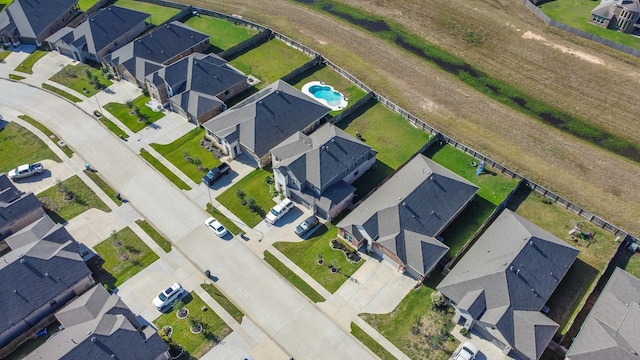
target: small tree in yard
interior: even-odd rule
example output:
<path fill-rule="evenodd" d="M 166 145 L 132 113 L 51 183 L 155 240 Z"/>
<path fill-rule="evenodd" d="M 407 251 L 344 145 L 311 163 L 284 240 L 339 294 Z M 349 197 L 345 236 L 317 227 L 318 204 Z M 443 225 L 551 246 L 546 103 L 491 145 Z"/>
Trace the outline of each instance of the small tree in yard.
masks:
<path fill-rule="evenodd" d="M 434 308 L 442 308 L 446 305 L 446 301 L 444 296 L 441 292 L 437 291 L 436 291 L 431 294 L 431 303 Z"/>
<path fill-rule="evenodd" d="M 244 199 L 245 195 L 245 194 L 242 189 L 238 188 L 236 191 L 236 194 L 239 199 Z"/>
<path fill-rule="evenodd" d="M 248 198 L 246 202 L 247 207 L 248 207 L 251 212 L 255 212 L 256 210 L 256 202 L 254 198 Z"/>

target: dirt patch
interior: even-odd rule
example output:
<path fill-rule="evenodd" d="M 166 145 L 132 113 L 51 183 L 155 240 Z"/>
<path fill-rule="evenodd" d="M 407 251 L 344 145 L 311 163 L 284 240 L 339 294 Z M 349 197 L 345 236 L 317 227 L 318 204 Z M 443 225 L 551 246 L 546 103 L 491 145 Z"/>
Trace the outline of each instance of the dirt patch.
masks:
<path fill-rule="evenodd" d="M 590 63 L 603 65 L 605 61 L 595 56 L 581 51 L 577 51 L 571 48 L 551 42 L 539 35 L 535 34 L 530 31 L 526 32 L 522 34 L 522 39 L 532 39 L 536 40 L 541 41 L 546 45 L 550 46 L 561 51 L 561 52 L 574 55 L 583 60 L 590 62 Z"/>

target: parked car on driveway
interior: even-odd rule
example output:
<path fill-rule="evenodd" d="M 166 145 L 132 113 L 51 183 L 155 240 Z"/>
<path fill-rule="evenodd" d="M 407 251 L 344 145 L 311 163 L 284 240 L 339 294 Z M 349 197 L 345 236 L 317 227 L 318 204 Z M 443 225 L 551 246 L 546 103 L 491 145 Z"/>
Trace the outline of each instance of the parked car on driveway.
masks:
<path fill-rule="evenodd" d="M 228 232 L 226 228 L 216 219 L 212 217 L 211 217 L 206 220 L 205 221 L 205 225 L 210 229 L 218 236 L 220 237 L 224 237 L 227 233 Z"/>
<path fill-rule="evenodd" d="M 157 297 L 153 299 L 152 304 L 159 310 L 160 310 L 166 307 L 172 303 L 176 300 L 183 294 L 184 290 L 179 283 L 174 283 L 168 288 L 160 293 Z"/>
<path fill-rule="evenodd" d="M 473 344 L 469 342 L 464 342 L 461 346 L 451 359 L 456 360 L 474 360 L 479 351 L 477 347 Z"/>
<path fill-rule="evenodd" d="M 211 186 L 213 183 L 224 175 L 229 173 L 230 172 L 230 168 L 229 164 L 223 162 L 222 164 L 215 168 L 210 170 L 203 178 L 202 180 L 207 186 Z"/>
<path fill-rule="evenodd" d="M 266 221 L 272 224 L 274 224 L 280 219 L 291 209 L 295 206 L 293 202 L 288 198 L 286 198 L 278 204 L 273 207 L 266 216 Z"/>
<path fill-rule="evenodd" d="M 307 232 L 313 228 L 319 223 L 319 219 L 315 216 L 310 216 L 298 225 L 295 229 L 295 233 L 300 237 L 304 236 Z"/>
<path fill-rule="evenodd" d="M 8 177 L 12 180 L 14 180 L 29 177 L 35 175 L 40 174 L 45 170 L 41 163 L 36 163 L 34 164 L 27 164 L 21 165 L 14 169 L 8 172 Z"/>

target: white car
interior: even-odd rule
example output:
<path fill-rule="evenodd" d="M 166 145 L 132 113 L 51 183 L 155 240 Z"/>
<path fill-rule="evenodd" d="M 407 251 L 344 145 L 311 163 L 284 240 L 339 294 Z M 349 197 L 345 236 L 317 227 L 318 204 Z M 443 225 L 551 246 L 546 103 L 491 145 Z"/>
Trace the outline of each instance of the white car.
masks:
<path fill-rule="evenodd" d="M 174 283 L 168 288 L 160 293 L 152 302 L 155 307 L 159 310 L 164 308 L 179 298 L 183 294 L 184 290 L 179 283 Z"/>
<path fill-rule="evenodd" d="M 454 355 L 452 358 L 454 360 L 474 360 L 479 351 L 477 347 L 473 344 L 469 342 L 465 342 Z"/>
<path fill-rule="evenodd" d="M 213 231 L 216 235 L 220 237 L 224 237 L 227 233 L 228 232 L 227 230 L 219 221 L 212 217 L 210 217 L 205 221 L 205 225 Z"/>
<path fill-rule="evenodd" d="M 288 198 L 286 198 L 278 204 L 273 207 L 266 216 L 266 221 L 272 224 L 274 224 L 281 218 L 291 209 L 295 206 L 293 202 Z"/>

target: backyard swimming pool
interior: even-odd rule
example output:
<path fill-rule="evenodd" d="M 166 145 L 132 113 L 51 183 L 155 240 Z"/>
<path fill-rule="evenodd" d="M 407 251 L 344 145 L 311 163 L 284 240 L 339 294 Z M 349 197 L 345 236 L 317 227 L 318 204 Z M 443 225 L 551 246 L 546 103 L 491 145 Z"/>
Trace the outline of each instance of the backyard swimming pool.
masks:
<path fill-rule="evenodd" d="M 335 90 L 332 86 L 326 85 L 322 82 L 316 81 L 305 84 L 302 88 L 302 92 L 318 101 L 332 110 L 343 110 L 348 104 L 348 100 L 343 95 L 343 94 Z"/>

